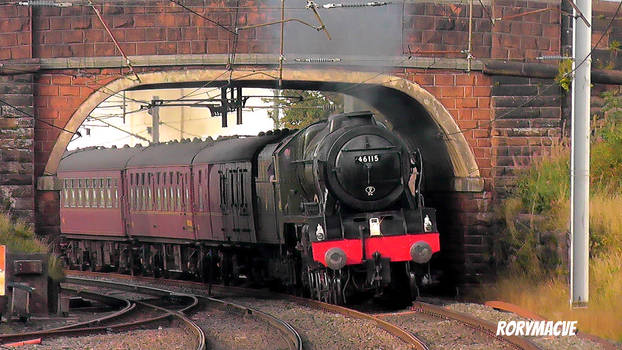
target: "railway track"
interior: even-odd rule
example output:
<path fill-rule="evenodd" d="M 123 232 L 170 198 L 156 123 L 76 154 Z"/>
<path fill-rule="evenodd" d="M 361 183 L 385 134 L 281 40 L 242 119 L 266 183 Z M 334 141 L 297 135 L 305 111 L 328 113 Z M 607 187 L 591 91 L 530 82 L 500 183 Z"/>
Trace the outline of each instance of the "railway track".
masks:
<path fill-rule="evenodd" d="M 460 347 L 460 341 L 472 348 L 477 348 L 474 344 L 481 344 L 481 349 L 493 348 L 536 350 L 541 349 L 531 341 L 521 337 L 496 336 L 496 325 L 472 316 L 427 303 L 415 302 L 409 310 L 396 313 L 375 314 L 363 312 L 343 307 L 288 295 L 269 293 L 265 291 L 245 288 L 217 285 L 210 286 L 197 282 L 161 279 L 123 275 L 68 271 L 69 276 L 77 274 L 97 278 L 114 278 L 128 281 L 127 285 L 144 284 L 153 284 L 172 287 L 193 295 L 208 294 L 218 294 L 218 299 L 208 296 L 202 298 L 217 300 L 222 305 L 237 305 L 247 309 L 247 313 L 259 314 L 262 310 L 266 310 L 261 314 L 268 315 L 274 321 L 286 318 L 279 314 L 279 309 L 286 310 L 294 304 L 316 310 L 320 310 L 367 322 L 400 340 L 406 348 L 417 349 L 452 348 Z M 427 337 L 419 325 L 429 321 L 428 327 L 433 324 L 437 333 L 449 343 L 444 345 L 436 337 Z M 306 329 L 302 326 L 294 322 L 284 322 L 290 328 Z M 303 341 L 309 341 L 309 335 L 298 335 L 301 350 Z M 305 349 L 314 348 L 313 344 L 306 344 Z M 278 299 L 281 305 L 274 305 Z M 456 327 L 463 330 L 456 331 Z"/>
<path fill-rule="evenodd" d="M 514 336 L 496 336 L 496 326 L 491 322 L 474 317 L 470 315 L 455 311 L 431 304 L 419 302 L 414 302 L 410 310 L 415 313 L 428 315 L 439 319 L 443 319 L 458 323 L 485 335 L 494 340 L 503 344 L 507 347 L 520 350 L 537 350 L 541 349 L 537 345 L 525 338 Z"/>
<path fill-rule="evenodd" d="M 149 300 L 155 289 L 151 290 L 147 293 L 145 289 L 140 290 L 136 289 L 132 292 L 139 292 L 150 298 L 139 298 L 135 295 L 129 297 L 79 288 L 62 287 L 63 292 L 80 296 L 85 299 L 94 300 L 119 308 L 116 312 L 97 318 L 64 326 L 37 331 L 0 335 L 0 344 L 5 344 L 17 343 L 34 339 L 44 339 L 83 336 L 101 333 L 120 332 L 145 327 L 154 327 L 168 324 L 172 318 L 189 333 L 193 334 L 195 338 L 195 349 L 200 350 L 205 349 L 205 335 L 201 328 L 185 314 L 198 306 L 198 299 L 191 295 L 175 294 L 161 290 L 157 292 L 158 298 Z M 156 305 L 157 302 L 169 304 L 168 308 Z M 170 299 L 165 300 L 160 298 L 175 296 L 175 302 Z M 110 284 L 99 286 L 109 289 L 113 289 Z M 82 281 L 69 280 L 75 284 L 82 284 Z M 180 299 L 185 299 L 185 303 L 180 303 Z"/>
<path fill-rule="evenodd" d="M 273 320 L 281 319 L 283 315 L 276 315 L 282 310 L 289 310 L 290 316 L 295 315 L 321 312 L 328 314 L 327 318 L 328 322 L 339 322 L 331 318 L 331 314 L 356 321 L 360 325 L 372 326 L 380 332 L 385 333 L 387 337 L 397 339 L 398 348 L 424 350 L 430 348 L 425 342 L 413 334 L 373 315 L 348 308 L 284 294 L 277 294 L 260 290 L 229 286 L 216 285 L 210 286 L 206 289 L 206 285 L 198 282 L 160 279 L 155 278 L 113 274 L 105 274 L 94 272 L 85 272 L 67 271 L 68 276 L 88 276 L 94 278 L 110 278 L 130 281 L 130 283 L 155 284 L 179 288 L 185 292 L 197 295 L 201 293 L 217 294 L 219 302 L 224 304 L 228 303 L 238 305 L 243 305 L 254 313 L 259 313 L 264 310 L 262 314 L 270 315 Z M 312 349 L 316 347 L 318 332 L 305 334 L 302 340 L 300 349 L 302 349 L 302 341 L 306 341 L 305 349 Z M 302 323 L 307 319 L 293 317 L 291 328 L 308 331 L 308 325 Z M 206 296 L 205 298 L 212 299 L 216 298 Z"/>

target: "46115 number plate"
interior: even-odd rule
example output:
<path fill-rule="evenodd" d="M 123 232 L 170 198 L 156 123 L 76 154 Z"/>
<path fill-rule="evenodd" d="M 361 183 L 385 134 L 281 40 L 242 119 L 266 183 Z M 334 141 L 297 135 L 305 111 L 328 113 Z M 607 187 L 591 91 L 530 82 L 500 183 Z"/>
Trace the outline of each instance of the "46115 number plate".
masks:
<path fill-rule="evenodd" d="M 357 156 L 355 157 L 355 161 L 362 163 L 371 163 L 378 162 L 380 159 L 380 155 L 376 154 L 371 154 L 373 155 L 363 155 Z"/>

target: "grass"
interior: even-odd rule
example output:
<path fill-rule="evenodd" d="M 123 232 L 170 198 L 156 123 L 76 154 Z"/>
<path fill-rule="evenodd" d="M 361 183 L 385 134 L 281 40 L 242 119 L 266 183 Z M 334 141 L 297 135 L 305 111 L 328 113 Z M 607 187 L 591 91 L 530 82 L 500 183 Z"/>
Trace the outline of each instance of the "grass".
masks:
<path fill-rule="evenodd" d="M 600 119 L 595 119 L 590 161 L 590 284 L 589 307 L 585 309 L 571 309 L 569 303 L 568 251 L 570 203 L 569 163 L 570 155 L 569 148 L 563 145 L 552 146 L 550 154 L 533 159 L 531 166 L 519 175 L 514 191 L 497 210 L 500 234 L 492 242 L 491 260 L 496 264 L 500 277 L 495 284 L 483 286 L 477 296 L 485 300 L 501 300 L 513 303 L 553 320 L 577 320 L 580 330 L 622 343 L 622 94 L 608 92 L 605 96 L 604 116 Z"/>
<path fill-rule="evenodd" d="M 544 317 L 551 320 L 559 320 L 578 321 L 578 330 L 622 343 L 622 270 L 620 266 L 622 254 L 612 254 L 592 259 L 590 266 L 590 294 L 589 307 L 585 309 L 570 309 L 569 304 L 569 285 L 566 279 L 562 277 L 553 277 L 543 280 L 536 281 L 525 276 L 511 277 L 504 278 L 492 286 L 487 286 L 487 291 L 480 296 L 487 300 L 501 300 L 519 305 Z"/>
<path fill-rule="evenodd" d="M 522 264 L 512 261 L 507 269 L 508 274 L 493 285 L 487 285 L 480 291 L 479 298 L 483 300 L 501 300 L 516 304 L 552 320 L 576 320 L 580 330 L 622 343 L 622 214 L 622 196 L 618 195 L 610 197 L 599 195 L 592 197 L 590 218 L 591 232 L 590 291 L 589 308 L 576 310 L 569 308 L 569 293 L 568 272 L 564 265 L 559 265 L 553 270 L 544 268 L 545 263 L 539 262 L 541 249 L 534 249 L 535 244 L 527 243 L 521 248 L 531 255 Z M 565 206 L 565 210 L 559 210 L 559 215 L 563 212 L 567 220 L 569 207 Z M 555 221 L 565 221 L 560 217 L 550 217 Z M 516 255 L 526 254 L 519 251 Z"/>
<path fill-rule="evenodd" d="M 15 253 L 49 253 L 48 246 L 37 238 L 31 226 L 21 221 L 16 221 L 10 218 L 8 214 L 0 212 L 0 245 L 6 245 L 8 252 Z M 64 277 L 63 268 L 62 263 L 59 258 L 54 255 L 50 255 L 48 261 L 48 276 L 55 281 L 61 281 Z"/>
<path fill-rule="evenodd" d="M 30 226 L 20 221 L 14 221 L 6 214 L 0 213 L 0 244 L 7 246 L 8 251 L 16 253 L 43 253 L 48 251 L 47 246 L 40 241 L 36 239 L 34 232 Z"/>

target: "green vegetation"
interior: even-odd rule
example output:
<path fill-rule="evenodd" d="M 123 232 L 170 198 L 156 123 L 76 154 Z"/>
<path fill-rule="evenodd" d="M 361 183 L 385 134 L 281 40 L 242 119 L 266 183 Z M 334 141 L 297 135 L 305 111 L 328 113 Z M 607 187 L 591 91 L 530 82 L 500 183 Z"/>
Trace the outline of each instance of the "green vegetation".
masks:
<path fill-rule="evenodd" d="M 9 253 L 47 253 L 49 250 L 45 244 L 35 237 L 34 232 L 31 227 L 23 222 L 11 219 L 9 215 L 0 211 L 0 245 L 6 245 Z M 62 263 L 58 257 L 51 255 L 48 261 L 48 273 L 49 277 L 56 281 L 62 280 L 64 276 Z"/>
<path fill-rule="evenodd" d="M 572 72 L 572 59 L 566 59 L 561 61 L 558 67 L 558 73 L 555 80 L 565 92 L 569 92 L 572 79 L 570 72 Z"/>
<path fill-rule="evenodd" d="M 282 128 L 299 129 L 321 120 L 327 119 L 329 115 L 343 111 L 343 95 L 336 93 L 316 91 L 296 90 L 283 90 L 282 96 L 298 96 L 294 98 L 284 98 L 280 99 L 276 102 L 277 106 L 281 109 L 278 121 L 272 111 L 269 111 L 269 117 L 275 121 L 275 128 Z M 272 100 L 265 100 L 272 102 Z"/>
<path fill-rule="evenodd" d="M 590 302 L 587 310 L 570 310 L 568 299 L 568 255 L 570 198 L 569 167 L 569 147 L 561 145 L 552 148 L 551 153 L 533 161 L 532 166 L 519 175 L 513 194 L 505 201 L 498 211 L 501 238 L 492 243 L 491 259 L 499 268 L 501 278 L 495 285 L 484 288 L 482 297 L 488 299 L 499 299 L 518 304 L 551 319 L 560 320 L 578 320 L 581 330 L 622 342 L 622 302 L 622 220 L 622 102 L 622 96 L 612 92 L 604 94 L 605 105 L 602 109 L 602 115 L 593 120 L 593 142 L 591 146 L 590 213 Z"/>
<path fill-rule="evenodd" d="M 47 247 L 41 242 L 35 238 L 35 234 L 30 226 L 20 221 L 14 221 L 6 214 L 0 213 L 0 244 L 7 246 L 8 251 L 15 253 L 43 253 L 48 251 Z"/>

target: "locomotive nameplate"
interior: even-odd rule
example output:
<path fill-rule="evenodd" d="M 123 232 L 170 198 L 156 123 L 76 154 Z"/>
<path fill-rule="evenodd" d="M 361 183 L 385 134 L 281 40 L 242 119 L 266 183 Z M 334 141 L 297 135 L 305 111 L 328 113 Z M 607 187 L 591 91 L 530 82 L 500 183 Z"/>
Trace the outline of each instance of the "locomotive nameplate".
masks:
<path fill-rule="evenodd" d="M 374 154 L 370 155 L 363 155 L 357 156 L 355 157 L 355 161 L 361 163 L 366 164 L 370 163 L 374 163 L 380 161 L 380 155 L 378 154 Z"/>

